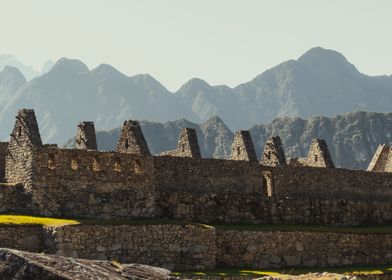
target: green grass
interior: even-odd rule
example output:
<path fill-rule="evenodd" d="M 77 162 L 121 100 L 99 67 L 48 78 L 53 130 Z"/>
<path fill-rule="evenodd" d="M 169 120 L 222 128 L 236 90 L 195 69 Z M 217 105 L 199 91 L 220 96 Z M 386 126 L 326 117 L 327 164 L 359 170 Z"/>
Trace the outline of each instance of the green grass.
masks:
<path fill-rule="evenodd" d="M 371 233 L 392 233 L 392 225 L 372 225 L 364 226 L 342 227 L 322 226 L 300 225 L 264 225 L 242 224 L 217 224 L 213 225 L 218 229 L 223 230 L 246 231 L 300 231 L 323 232 L 350 233 L 364 233 L 362 234 Z"/>
<path fill-rule="evenodd" d="M 68 225 L 75 225 L 80 223 L 76 220 L 63 219 L 51 218 L 37 217 L 21 215 L 0 215 L 0 225 L 18 225 L 22 226 L 31 225 L 52 226 L 52 227 Z"/>
<path fill-rule="evenodd" d="M 19 225 L 21 226 L 32 225 L 51 226 L 80 225 L 164 225 L 168 224 L 177 225 L 188 225 L 192 224 L 204 228 L 210 228 L 210 226 L 202 224 L 194 223 L 183 221 L 178 220 L 160 219 L 116 219 L 73 219 L 53 218 L 30 216 L 25 215 L 9 214 L 0 214 L 0 225 L 10 225 L 15 226 Z"/>
<path fill-rule="evenodd" d="M 210 225 L 191 222 L 178 220 L 145 218 L 143 219 L 84 219 L 50 218 L 23 215 L 9 214 L 0 214 L 0 225 L 37 225 L 50 226 L 79 225 L 164 225 L 168 224 L 175 225 L 195 225 L 206 229 L 214 227 L 220 230 L 251 231 L 292 231 L 328 232 L 366 234 L 367 233 L 392 233 L 392 225 L 385 225 L 349 227 L 308 226 L 306 225 L 264 225 L 242 224 L 220 224 Z"/>
<path fill-rule="evenodd" d="M 308 269 L 304 268 L 278 269 L 271 269 L 261 270 L 240 268 L 236 269 L 227 269 L 223 268 L 205 271 L 192 271 L 176 272 L 172 275 L 182 278 L 191 277 L 238 277 L 242 276 L 255 277 L 270 276 L 291 275 L 295 275 L 311 273 L 319 273 L 326 272 L 342 274 L 368 275 L 371 274 L 387 274 L 392 273 L 392 265 L 386 265 L 384 266 L 366 266 L 360 267 L 356 266 L 352 267 L 328 268 Z"/>

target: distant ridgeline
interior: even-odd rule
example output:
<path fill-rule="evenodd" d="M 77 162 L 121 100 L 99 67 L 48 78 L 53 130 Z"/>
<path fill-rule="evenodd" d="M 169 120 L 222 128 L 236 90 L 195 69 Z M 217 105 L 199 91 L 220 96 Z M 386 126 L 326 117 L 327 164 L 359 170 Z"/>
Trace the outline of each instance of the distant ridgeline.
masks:
<path fill-rule="evenodd" d="M 0 211 L 49 216 L 104 218 L 166 218 L 199 222 L 246 222 L 260 224 L 300 224 L 355 225 L 367 222 L 382 223 L 392 222 L 392 163 L 391 148 L 384 146 L 379 147 L 367 171 L 335 168 L 326 143 L 323 139 L 314 139 L 305 158 L 287 158 L 280 137 L 274 136 L 267 140 L 261 156 L 257 157 L 250 132 L 244 130 L 235 133 L 231 151 L 230 160 L 206 158 L 201 155 L 196 129 L 186 128 L 181 130 L 177 148 L 157 155 L 151 153 L 138 121 L 124 121 L 116 151 L 97 151 L 94 124 L 90 122 L 81 122 L 77 128 L 75 149 L 62 149 L 55 145 L 43 144 L 41 138 L 34 110 L 23 109 L 18 112 L 9 143 L 0 144 L 0 204 Z"/>

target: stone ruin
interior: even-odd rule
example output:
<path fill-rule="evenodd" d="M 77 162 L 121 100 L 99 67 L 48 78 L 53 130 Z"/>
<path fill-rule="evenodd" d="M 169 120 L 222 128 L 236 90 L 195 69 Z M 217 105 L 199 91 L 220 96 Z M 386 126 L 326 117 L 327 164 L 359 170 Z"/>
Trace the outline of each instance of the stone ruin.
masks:
<path fill-rule="evenodd" d="M 367 169 L 368 171 L 381 172 L 392 172 L 392 149 L 391 147 L 384 144 L 380 145 L 379 145 Z"/>
<path fill-rule="evenodd" d="M 386 171 L 392 170 L 389 166 L 390 148 L 385 146 L 379 147 L 369 169 L 380 173 L 335 168 L 325 141 L 320 139 L 313 140 L 307 158 L 291 159 L 287 164 L 281 140 L 277 135 L 267 140 L 259 162 L 249 132 L 241 131 L 236 133 L 232 147 L 231 160 L 205 158 L 201 156 L 195 129 L 183 128 L 180 133 L 177 149 L 157 155 L 151 154 L 138 122 L 130 120 L 124 122 L 116 151 L 97 151 L 94 125 L 91 121 L 78 124 L 76 149 L 65 149 L 42 143 L 36 118 L 33 110 L 24 109 L 18 112 L 9 143 L 0 143 L 0 212 L 25 213 L 48 216 L 116 218 L 165 218 L 204 222 L 218 221 L 232 222 L 321 224 L 357 224 L 363 221 L 383 222 L 392 220 L 392 215 L 380 215 L 392 211 L 392 202 L 378 203 L 380 199 L 392 198 L 392 174 Z M 347 207 L 346 202 L 356 206 Z M 340 203 L 338 199 L 344 199 L 345 203 Z"/>
<path fill-rule="evenodd" d="M 146 156 L 150 155 L 150 151 L 141 129 L 139 123 L 136 121 L 129 120 L 124 122 L 121 132 L 120 137 L 117 148 L 117 152 L 121 153 L 134 154 Z"/>
<path fill-rule="evenodd" d="M 78 128 L 75 143 L 76 141 L 76 149 L 78 149 L 97 150 L 97 146 L 95 130 L 94 123 L 85 121 L 78 124 Z"/>
<path fill-rule="evenodd" d="M 264 149 L 261 160 L 261 164 L 266 166 L 270 166 L 285 165 L 286 163 L 286 158 L 284 153 L 283 146 L 281 140 L 279 136 L 275 136 L 273 137 L 272 137 L 266 141 Z"/>
<path fill-rule="evenodd" d="M 94 123 L 85 121 L 78 125 L 76 149 L 65 149 L 42 143 L 34 110 L 23 109 L 18 112 L 9 143 L 0 143 L 0 213 L 11 213 L 53 217 L 86 218 L 114 220 L 126 220 L 152 218 L 166 220 L 180 220 L 174 223 L 153 225 L 139 224 L 61 226 L 55 229 L 47 227 L 0 227 L 0 246 L 10 247 L 84 258 L 105 258 L 153 264 L 178 269 L 212 269 L 218 265 L 247 267 L 332 266 L 377 263 L 381 260 L 392 261 L 390 235 L 351 234 L 326 232 L 226 231 L 203 224 L 228 223 L 311 225 L 356 226 L 366 223 L 387 224 L 392 223 L 392 161 L 390 146 L 380 145 L 367 171 L 335 168 L 325 141 L 318 139 L 312 140 L 307 158 L 291 159 L 287 164 L 281 140 L 277 135 L 267 140 L 259 162 L 249 132 L 241 130 L 235 134 L 230 160 L 205 158 L 201 156 L 195 129 L 181 129 L 177 149 L 157 155 L 151 154 L 138 122 L 131 120 L 124 122 L 116 151 L 97 151 Z M 319 246 L 325 242 L 332 246 Z"/>
<path fill-rule="evenodd" d="M 234 140 L 231 149 L 231 159 L 234 160 L 243 160 L 256 162 L 257 158 L 253 143 L 250 135 L 249 131 L 238 131 L 240 132 L 236 132 L 234 136 Z"/>
<path fill-rule="evenodd" d="M 306 166 L 317 167 L 334 168 L 334 164 L 327 145 L 324 139 L 313 139 L 309 149 L 308 156 L 305 158 L 290 158 L 288 162 L 289 166 Z"/>
<path fill-rule="evenodd" d="M 167 151 L 160 154 L 160 155 L 165 156 L 189 157 L 196 158 L 201 158 L 201 155 L 197 137 L 196 130 L 192 128 L 185 128 L 181 129 L 178 142 L 177 147 L 175 150 Z"/>

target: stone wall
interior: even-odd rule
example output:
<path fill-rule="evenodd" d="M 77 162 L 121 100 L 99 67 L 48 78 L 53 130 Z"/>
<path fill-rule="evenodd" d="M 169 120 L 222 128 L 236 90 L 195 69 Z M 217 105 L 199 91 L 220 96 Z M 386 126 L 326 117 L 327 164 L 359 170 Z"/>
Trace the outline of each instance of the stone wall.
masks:
<path fill-rule="evenodd" d="M 52 236 L 56 249 L 56 254 L 73 257 L 98 259 L 119 260 L 120 262 L 148 264 L 177 270 L 204 269 L 210 269 L 215 267 L 215 229 L 206 227 L 199 225 L 120 225 L 114 226 L 85 225 L 81 226 L 68 226 L 53 229 Z"/>
<path fill-rule="evenodd" d="M 42 227 L 38 226 L 0 226 L 0 248 L 8 248 L 28 251 L 31 252 L 40 252 L 44 251 L 45 247 L 44 237 Z"/>
<path fill-rule="evenodd" d="M 292 267 L 296 266 L 305 267 L 329 267 L 363 265 L 379 265 L 392 263 L 392 234 L 364 234 L 309 232 L 250 231 L 233 231 L 235 230 L 223 231 L 219 230 L 216 232 L 217 244 L 217 265 L 231 267 L 275 268 Z"/>
<path fill-rule="evenodd" d="M 10 184 L 0 183 L 0 213 L 31 213 L 31 195 L 25 192 L 24 186 L 21 184 Z"/>
<path fill-rule="evenodd" d="M 4 181 L 5 173 L 5 164 L 6 156 L 8 145 L 8 143 L 6 142 L 0 142 L 0 182 L 2 182 Z"/>
<path fill-rule="evenodd" d="M 154 158 L 154 170 L 156 189 L 164 191 L 187 191 L 207 193 L 211 194 L 222 193 L 235 193 L 239 194 L 252 193 L 262 193 L 262 179 L 260 175 L 260 169 L 258 163 L 254 162 L 214 159 L 198 159 L 181 157 L 159 156 Z"/>
<path fill-rule="evenodd" d="M 348 198 L 352 200 L 359 199 L 365 200 L 370 198 L 385 199 L 392 196 L 392 173 L 386 173 L 370 172 L 359 170 L 336 169 L 328 168 L 306 167 L 282 166 L 277 166 L 271 169 L 273 185 L 273 191 L 275 196 L 283 197 L 288 196 L 301 197 L 306 196 L 324 198 L 322 197 Z"/>
<path fill-rule="evenodd" d="M 201 158 L 201 155 L 197 137 L 196 130 L 191 128 L 183 128 L 180 133 L 178 142 L 176 150 L 172 150 L 161 153 L 159 155 L 163 156 L 167 156 L 186 157 Z"/>
<path fill-rule="evenodd" d="M 22 226 L 0 226 L 0 247 L 4 247 L 35 252 L 53 253 L 63 256 L 107 260 L 117 260 L 123 263 L 137 263 L 153 265 L 175 270 L 196 270 L 212 269 L 218 266 L 252 268 L 322 267 L 330 267 L 364 265 L 379 265 L 392 263 L 392 233 L 345 233 L 301 231 L 247 231 L 225 230 L 199 225 L 188 225 L 163 224 L 159 225 L 80 225 L 56 227 Z"/>
<path fill-rule="evenodd" d="M 359 200 L 343 198 L 291 197 L 267 197 L 252 195 L 202 193 L 192 192 L 166 192 L 160 191 L 157 195 L 157 205 L 163 217 L 174 219 L 213 223 L 238 223 L 271 224 L 299 224 L 322 225 L 347 226 L 366 224 L 380 224 L 392 222 L 392 202 L 387 200 Z"/>
<path fill-rule="evenodd" d="M 152 159 L 148 157 L 111 152 L 104 152 L 81 150 L 69 150 L 50 147 L 41 147 L 34 155 L 34 175 L 32 196 L 35 214 L 51 216 L 117 218 L 144 217 L 151 217 L 155 215 L 155 198 Z"/>

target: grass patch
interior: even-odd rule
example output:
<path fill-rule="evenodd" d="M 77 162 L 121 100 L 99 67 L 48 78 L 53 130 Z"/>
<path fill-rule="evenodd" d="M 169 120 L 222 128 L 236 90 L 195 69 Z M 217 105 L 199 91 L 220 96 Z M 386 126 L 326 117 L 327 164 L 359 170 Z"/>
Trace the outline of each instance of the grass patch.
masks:
<path fill-rule="evenodd" d="M 370 233 L 392 233 L 392 225 L 385 225 L 349 227 L 310 226 L 306 225 L 264 225 L 242 224 L 217 224 L 211 225 L 192 222 L 179 220 L 161 219 L 148 218 L 140 219 L 98 219 L 52 218 L 31 216 L 14 214 L 0 214 L 0 225 L 32 225 L 53 226 L 76 225 L 130 225 L 184 225 L 192 225 L 199 226 L 205 229 L 214 228 L 221 230 L 250 231 L 284 231 L 291 232 L 295 231 L 326 232 L 349 233 L 363 234 Z"/>
<path fill-rule="evenodd" d="M 260 270 L 240 268 L 236 269 L 230 269 L 220 268 L 212 270 L 202 271 L 192 271 L 176 272 L 172 275 L 182 278 L 193 277 L 238 277 L 242 276 L 253 277 L 272 276 L 291 275 L 295 275 L 313 273 L 320 273 L 325 272 L 343 274 L 367 275 L 384 274 L 388 274 L 392 273 L 392 265 L 387 265 L 383 266 L 365 266 L 361 267 L 357 266 L 350 267 L 328 268 L 314 268 L 316 269 L 305 268 L 273 269 Z"/>
<path fill-rule="evenodd" d="M 54 227 L 58 226 L 69 225 L 75 225 L 80 223 L 76 220 L 62 219 L 52 218 L 38 217 L 19 215 L 0 215 L 0 225 L 25 225 L 23 226 L 29 225 L 34 226 L 32 225 L 50 226 Z"/>
<path fill-rule="evenodd" d="M 199 226 L 203 228 L 211 228 L 211 226 L 207 225 L 177 220 L 161 219 L 94 219 L 73 219 L 53 218 L 41 217 L 22 215 L 11 214 L 3 215 L 0 214 L 0 225 L 19 225 L 23 226 L 30 225 L 53 226 L 78 225 L 113 225 L 111 226 L 120 225 L 184 225 L 194 225 Z"/>
<path fill-rule="evenodd" d="M 318 226 L 302 225 L 264 225 L 242 224 L 218 224 L 214 225 L 217 229 L 224 230 L 247 231 L 300 231 L 323 232 L 350 233 L 364 233 L 362 234 L 371 233 L 392 233 L 392 225 L 377 225 L 345 227 Z"/>

